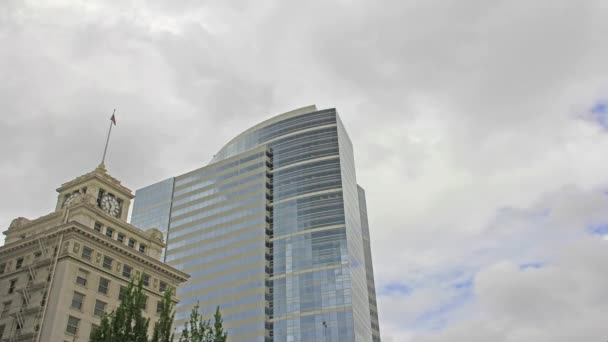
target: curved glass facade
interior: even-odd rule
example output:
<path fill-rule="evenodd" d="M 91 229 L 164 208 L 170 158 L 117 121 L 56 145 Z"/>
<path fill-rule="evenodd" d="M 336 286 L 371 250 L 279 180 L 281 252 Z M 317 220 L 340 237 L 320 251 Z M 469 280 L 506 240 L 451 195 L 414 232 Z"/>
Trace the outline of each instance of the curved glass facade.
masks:
<path fill-rule="evenodd" d="M 220 150 L 208 166 L 175 178 L 171 202 L 167 262 L 193 276 L 179 292 L 181 299 L 176 319 L 185 320 L 194 302 L 201 301 L 201 311 L 214 310 L 216 305 L 221 305 L 226 313 L 225 320 L 232 341 L 258 341 L 260 325 L 254 325 L 255 319 L 263 321 L 263 341 L 299 342 L 318 341 L 371 341 L 374 334 L 370 314 L 370 293 L 368 259 L 362 223 L 367 230 L 367 220 L 360 208 L 360 193 L 357 187 L 352 145 L 335 109 L 319 110 L 309 107 L 275 117 L 249 129 L 231 141 Z M 136 199 L 151 206 L 138 190 Z M 151 191 L 142 191 L 147 197 Z"/>
<path fill-rule="evenodd" d="M 216 154 L 213 163 L 258 146 L 265 145 L 271 149 L 273 156 L 273 271 L 272 276 L 274 341 L 371 341 L 372 337 L 364 251 L 352 144 L 335 110 L 330 109 L 273 119 L 268 125 L 263 123 L 237 137 Z"/>

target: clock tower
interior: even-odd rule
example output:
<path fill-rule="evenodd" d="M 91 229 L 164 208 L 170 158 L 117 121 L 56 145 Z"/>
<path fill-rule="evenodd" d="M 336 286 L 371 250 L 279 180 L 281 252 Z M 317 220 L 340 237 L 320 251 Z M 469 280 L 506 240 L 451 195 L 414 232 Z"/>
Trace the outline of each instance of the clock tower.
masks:
<path fill-rule="evenodd" d="M 120 181 L 108 174 L 104 164 L 102 163 L 93 171 L 81 176 L 61 185 L 56 191 L 59 193 L 56 207 L 56 211 L 69 207 L 75 204 L 84 202 L 93 205 L 103 213 L 119 220 L 126 222 L 130 203 L 134 197 L 131 190 L 122 185 Z"/>
<path fill-rule="evenodd" d="M 163 296 L 168 289 L 174 289 L 188 279 L 188 275 L 160 261 L 164 246 L 163 235 L 158 229 L 150 228 L 144 231 L 128 223 L 127 217 L 133 193 L 118 180 L 107 173 L 102 163 L 92 171 L 63 184 L 57 189 L 58 195 L 55 211 L 34 219 L 19 217 L 13 220 L 7 230 L 3 232 L 7 237 L 0 251 L 0 341 L 31 341 L 35 342 L 58 341 L 87 342 L 92 332 L 102 324 L 102 318 L 120 305 L 121 298 L 131 281 L 141 281 L 147 303 L 142 313 L 149 322 L 147 335 L 152 335 L 154 326 L 161 319 L 156 310 L 162 305 Z"/>

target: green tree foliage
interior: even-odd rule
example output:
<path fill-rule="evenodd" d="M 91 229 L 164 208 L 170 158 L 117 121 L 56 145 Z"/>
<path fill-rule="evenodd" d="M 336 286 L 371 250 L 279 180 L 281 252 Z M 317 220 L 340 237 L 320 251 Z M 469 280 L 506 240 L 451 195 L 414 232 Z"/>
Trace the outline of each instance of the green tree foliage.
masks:
<path fill-rule="evenodd" d="M 174 336 L 172 331 L 172 327 L 175 315 L 174 306 L 172 299 L 173 295 L 173 290 L 168 288 L 165 292 L 161 306 L 160 316 L 159 321 L 155 324 L 152 338 L 150 342 L 173 342 Z"/>
<path fill-rule="evenodd" d="M 143 317 L 143 310 L 146 304 L 146 297 L 143 290 L 143 279 L 139 278 L 137 284 L 132 280 L 122 295 L 122 300 L 120 306 L 113 312 L 104 316 L 101 323 L 100 327 L 92 333 L 90 342 L 148 342 L 147 329 L 148 331 L 149 320 Z"/>
<path fill-rule="evenodd" d="M 227 338 L 227 332 L 224 331 L 223 326 L 223 320 L 220 311 L 219 306 L 218 306 L 214 315 L 214 337 L 213 342 L 226 342 Z"/>
<path fill-rule="evenodd" d="M 214 322 L 213 326 L 209 320 L 205 321 L 199 313 L 199 304 L 197 303 L 191 312 L 190 321 L 185 323 L 179 342 L 226 342 L 227 338 L 227 334 L 223 328 L 223 320 L 220 312 L 219 305 L 214 316 Z"/>

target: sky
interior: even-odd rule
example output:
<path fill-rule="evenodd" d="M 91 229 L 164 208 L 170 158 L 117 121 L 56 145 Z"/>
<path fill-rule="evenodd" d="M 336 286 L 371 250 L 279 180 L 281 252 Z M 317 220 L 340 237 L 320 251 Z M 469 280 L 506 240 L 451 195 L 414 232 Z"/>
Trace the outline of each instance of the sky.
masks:
<path fill-rule="evenodd" d="M 451 342 L 602 341 L 608 340 L 608 63 L 608 2 L 600 0 L 430 0 L 370 1 L 210 0 L 137 1 L 5 0 L 0 1 L 0 189 L 0 228 L 4 231 L 15 217 L 35 218 L 54 210 L 57 186 L 99 165 L 112 109 L 117 108 L 117 125 L 113 130 L 106 164 L 109 172 L 133 190 L 202 166 L 232 137 L 265 119 L 306 105 L 337 109 L 354 143 L 358 182 L 366 189 L 382 337 L 384 342 Z"/>

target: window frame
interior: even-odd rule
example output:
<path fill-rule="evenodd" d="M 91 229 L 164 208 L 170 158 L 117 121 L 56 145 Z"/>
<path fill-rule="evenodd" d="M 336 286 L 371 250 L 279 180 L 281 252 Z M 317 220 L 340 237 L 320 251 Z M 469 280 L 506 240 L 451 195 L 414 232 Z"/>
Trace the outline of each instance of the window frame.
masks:
<path fill-rule="evenodd" d="M 123 301 L 124 300 L 124 296 L 127 294 L 128 290 L 129 289 L 125 286 L 120 286 L 119 291 L 119 293 L 118 297 L 119 301 Z"/>
<path fill-rule="evenodd" d="M 89 272 L 85 270 L 81 269 L 78 269 L 75 283 L 86 288 L 87 287 Z M 84 279 L 84 284 L 80 283 L 79 280 L 80 279 Z M 84 277 L 81 277 L 81 275 L 84 275 Z"/>
<path fill-rule="evenodd" d="M 103 259 L 102 266 L 102 267 L 109 270 L 112 270 L 113 263 L 114 259 L 106 255 L 105 254 Z M 109 260 L 109 262 L 107 265 L 106 260 Z"/>
<path fill-rule="evenodd" d="M 93 323 L 91 325 L 90 335 L 89 336 L 89 340 L 90 340 L 97 329 L 99 329 L 100 325 Z"/>
<path fill-rule="evenodd" d="M 142 274 L 142 282 L 145 287 L 149 287 L 150 285 L 151 276 L 149 274 L 143 273 Z"/>
<path fill-rule="evenodd" d="M 68 319 L 65 332 L 71 335 L 76 336 L 78 332 L 79 322 L 80 324 L 81 319 L 78 318 L 70 315 L 68 318 Z M 73 328 L 74 332 L 70 331 L 70 328 Z M 75 325 L 71 325 L 71 323 L 75 323 Z"/>
<path fill-rule="evenodd" d="M 83 246 L 83 247 L 82 251 L 81 256 L 83 259 L 91 261 L 92 260 L 92 256 L 94 251 L 93 249 L 87 246 Z M 89 253 L 87 257 L 87 255 L 85 255 L 85 250 L 90 251 L 90 253 Z"/>
<path fill-rule="evenodd" d="M 97 298 L 94 306 L 93 315 L 93 316 L 101 318 L 105 317 L 104 316 L 106 311 L 107 303 L 102 301 L 98 299 Z M 101 304 L 99 303 L 103 304 L 103 308 L 101 309 L 98 308 L 98 304 Z M 101 313 L 99 316 L 99 312 L 101 311 Z"/>
<path fill-rule="evenodd" d="M 110 280 L 103 277 L 99 277 L 98 287 L 97 290 L 98 292 L 103 294 L 108 295 L 109 290 L 110 286 Z M 105 281 L 107 282 L 105 287 L 102 287 L 102 282 Z M 104 291 L 100 291 L 104 288 L 105 288 L 105 293 Z"/>
<path fill-rule="evenodd" d="M 72 299 L 70 306 L 70 308 L 75 309 L 79 311 L 82 311 L 82 307 L 84 306 L 85 296 L 86 298 L 85 294 L 79 293 L 81 292 L 74 291 Z M 77 296 L 81 296 L 81 301 L 79 302 L 76 299 Z M 79 306 L 78 307 L 74 306 L 74 303 L 79 303 Z"/>
<path fill-rule="evenodd" d="M 2 303 L 3 305 L 2 311 L 0 311 L 0 317 L 3 317 L 8 314 L 10 310 L 12 305 L 12 301 L 6 301 Z"/>
<path fill-rule="evenodd" d="M 128 279 L 131 279 L 132 275 L 133 267 L 129 266 L 131 265 L 123 264 L 122 275 L 124 277 Z M 128 276 L 126 275 L 125 274 L 125 269 L 128 269 Z"/>

